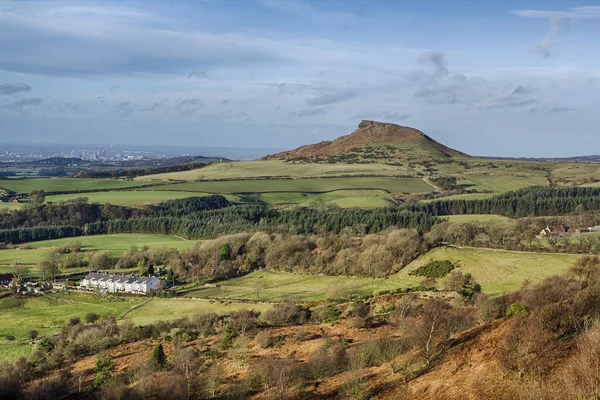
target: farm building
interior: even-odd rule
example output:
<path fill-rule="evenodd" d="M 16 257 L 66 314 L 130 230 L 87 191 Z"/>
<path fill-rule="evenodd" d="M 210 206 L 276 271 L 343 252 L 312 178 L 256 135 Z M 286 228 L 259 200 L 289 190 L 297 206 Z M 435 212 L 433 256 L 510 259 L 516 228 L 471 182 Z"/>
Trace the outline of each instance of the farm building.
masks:
<path fill-rule="evenodd" d="M 80 283 L 80 287 L 90 290 L 97 290 L 107 292 L 114 292 L 142 294 L 155 291 L 157 289 L 161 286 L 161 281 L 157 278 L 153 276 L 147 277 L 141 277 L 99 273 L 89 273 Z"/>

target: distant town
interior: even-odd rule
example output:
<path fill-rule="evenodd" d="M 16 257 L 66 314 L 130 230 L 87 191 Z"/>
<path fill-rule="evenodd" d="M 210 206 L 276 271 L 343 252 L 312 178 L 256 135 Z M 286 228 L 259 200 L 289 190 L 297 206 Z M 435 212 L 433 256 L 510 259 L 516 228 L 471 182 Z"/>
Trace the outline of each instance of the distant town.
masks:
<path fill-rule="evenodd" d="M 54 158 L 78 158 L 86 161 L 97 162 L 116 162 L 149 159 L 156 159 L 178 157 L 200 156 L 205 157 L 223 157 L 238 160 L 247 160 L 259 158 L 269 153 L 272 153 L 280 149 L 243 148 L 229 147 L 159 146 L 122 145 L 57 145 L 0 144 L 0 163 L 17 163 L 35 161 Z"/>

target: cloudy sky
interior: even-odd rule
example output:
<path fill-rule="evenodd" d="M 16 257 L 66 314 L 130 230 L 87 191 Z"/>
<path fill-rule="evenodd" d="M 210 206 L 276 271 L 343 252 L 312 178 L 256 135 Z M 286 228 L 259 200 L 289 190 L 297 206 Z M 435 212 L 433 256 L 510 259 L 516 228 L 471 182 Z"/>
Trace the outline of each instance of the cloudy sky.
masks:
<path fill-rule="evenodd" d="M 371 0 L 309 1 L 294 0 L 84 1 L 0 1 L 0 143 L 124 143 L 285 148 L 332 138 L 352 132 L 363 118 L 414 126 L 440 141 L 470 154 L 504 156 L 562 156 L 600 154 L 600 5 L 567 1 L 437 1 L 399 2 Z"/>

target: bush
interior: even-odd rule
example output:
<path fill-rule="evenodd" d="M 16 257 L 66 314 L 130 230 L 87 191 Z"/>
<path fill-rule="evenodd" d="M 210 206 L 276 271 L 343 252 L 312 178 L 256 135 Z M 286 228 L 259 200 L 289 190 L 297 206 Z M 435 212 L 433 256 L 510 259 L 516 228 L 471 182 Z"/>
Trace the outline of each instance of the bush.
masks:
<path fill-rule="evenodd" d="M 340 313 L 335 307 L 331 306 L 326 306 L 322 307 L 318 307 L 313 310 L 311 316 L 311 320 L 319 323 L 326 323 L 326 322 L 330 323 L 334 322 L 339 319 Z"/>
<path fill-rule="evenodd" d="M 255 342 L 260 348 L 265 349 L 272 345 L 273 343 L 273 337 L 270 331 L 268 330 L 260 330 L 256 335 L 254 339 Z"/>
<path fill-rule="evenodd" d="M 150 361 L 153 367 L 157 370 L 164 370 L 167 366 L 167 359 L 163 347 L 161 343 L 158 343 L 154 348 L 151 355 Z"/>
<path fill-rule="evenodd" d="M 97 389 L 108 380 L 111 376 L 112 372 L 113 362 L 112 358 L 108 357 L 104 355 L 102 355 L 97 358 L 94 370 L 95 373 L 92 388 Z"/>
<path fill-rule="evenodd" d="M 85 322 L 89 324 L 92 324 L 99 320 L 99 316 L 97 313 L 91 312 L 89 313 L 87 313 L 84 317 Z"/>
<path fill-rule="evenodd" d="M 506 313 L 506 317 L 510 318 L 514 317 L 518 317 L 527 315 L 527 310 L 525 306 L 519 303 L 515 303 L 510 306 Z"/>
<path fill-rule="evenodd" d="M 441 278 L 449 274 L 455 267 L 451 261 L 447 260 L 430 260 L 428 263 L 410 272 L 409 275 L 417 276 L 421 276 L 431 278 Z"/>
<path fill-rule="evenodd" d="M 309 380 L 320 380 L 326 377 L 336 375 L 344 370 L 348 363 L 348 358 L 346 354 L 346 350 L 340 344 L 336 344 L 329 346 L 325 345 L 316 351 L 305 365 L 304 367 L 305 377 Z"/>

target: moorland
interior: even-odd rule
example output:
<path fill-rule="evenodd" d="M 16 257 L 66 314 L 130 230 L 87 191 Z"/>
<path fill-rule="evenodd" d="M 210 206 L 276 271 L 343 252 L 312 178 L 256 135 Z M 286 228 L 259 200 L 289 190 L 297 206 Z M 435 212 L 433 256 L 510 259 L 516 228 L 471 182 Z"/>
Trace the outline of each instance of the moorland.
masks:
<path fill-rule="evenodd" d="M 600 282 L 600 164 L 589 162 L 492 159 L 468 155 L 443 145 L 414 128 L 363 120 L 355 132 L 330 142 L 322 142 L 251 161 L 214 160 L 186 165 L 120 171 L 71 171 L 70 177 L 6 178 L 0 180 L 0 275 L 8 274 L 18 282 L 49 282 L 48 288 L 34 293 L 6 287 L 0 291 L 0 388 L 0 398 L 54 398 L 81 393 L 98 398 L 276 398 L 457 398 L 562 398 L 575 392 L 580 399 L 597 394 Z M 165 282 L 161 289 L 147 296 L 77 291 L 78 282 L 91 270 L 117 274 L 155 274 Z M 484 376 L 487 384 L 481 385 L 473 376 Z"/>

